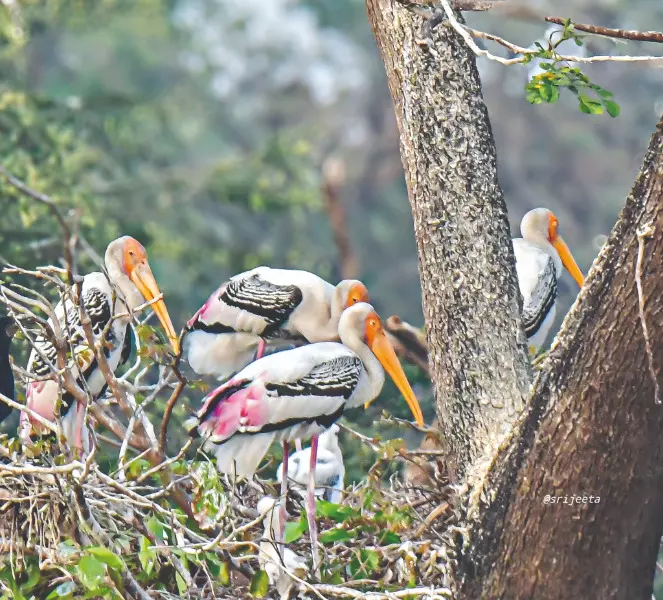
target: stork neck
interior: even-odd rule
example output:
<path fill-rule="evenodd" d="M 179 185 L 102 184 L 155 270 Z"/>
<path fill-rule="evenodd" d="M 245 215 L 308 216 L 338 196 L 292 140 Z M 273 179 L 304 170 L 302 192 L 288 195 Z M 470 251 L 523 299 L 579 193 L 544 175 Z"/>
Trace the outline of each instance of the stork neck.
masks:
<path fill-rule="evenodd" d="M 319 439 L 319 447 L 323 448 L 331 452 L 338 460 L 342 461 L 342 455 L 340 447 L 338 443 L 337 433 L 333 431 L 329 430 L 321 435 Z"/>
<path fill-rule="evenodd" d="M 368 346 L 353 329 L 349 331 L 339 331 L 342 343 L 355 352 L 362 362 L 370 383 L 370 397 L 358 399 L 359 404 L 363 404 L 376 398 L 382 389 L 385 377 L 384 370 L 381 364 Z M 347 406 L 350 407 L 354 406 L 354 404 Z"/>
<path fill-rule="evenodd" d="M 128 306 L 132 311 L 145 302 L 144 298 L 138 289 L 128 276 L 120 269 L 114 263 L 106 264 L 108 278 L 111 284 L 116 288 L 118 295 Z"/>
<path fill-rule="evenodd" d="M 339 289 L 335 288 L 332 294 L 330 309 L 329 318 L 325 323 L 320 326 L 317 333 L 318 339 L 323 340 L 333 340 L 339 338 L 339 330 L 338 332 L 339 321 L 344 309 L 344 303 Z"/>
<path fill-rule="evenodd" d="M 562 270 L 562 262 L 558 252 L 546 237 L 539 235 L 533 235 L 531 234 L 527 235 L 523 231 L 523 238 L 527 241 L 538 247 L 552 258 L 555 264 L 556 273 L 558 278 L 560 277 Z"/>

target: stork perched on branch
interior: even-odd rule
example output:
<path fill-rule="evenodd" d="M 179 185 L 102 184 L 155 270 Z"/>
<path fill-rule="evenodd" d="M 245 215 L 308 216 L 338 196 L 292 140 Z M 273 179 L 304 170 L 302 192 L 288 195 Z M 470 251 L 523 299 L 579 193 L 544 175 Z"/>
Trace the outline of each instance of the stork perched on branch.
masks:
<path fill-rule="evenodd" d="M 129 358 L 130 351 L 130 325 L 133 310 L 146 302 L 152 302 L 152 307 L 163 327 L 175 352 L 179 351 L 178 339 L 158 286 L 149 265 L 144 247 L 132 237 L 126 236 L 115 240 L 108 245 L 105 255 L 106 273 L 94 272 L 84 276 L 80 290 L 83 307 L 89 317 L 95 342 L 103 338 L 104 355 L 112 372 Z M 54 421 L 57 414 L 58 398 L 62 398 L 59 413 L 62 418 L 63 431 L 69 444 L 79 450 L 90 451 L 87 430 L 84 426 L 84 406 L 74 401 L 72 394 L 61 389 L 53 368 L 57 366 L 58 359 L 56 347 L 45 337 L 39 336 L 31 353 L 27 369 L 36 379 L 28 382 L 26 392 L 27 406 L 45 419 Z M 107 382 L 97 362 L 95 350 L 90 348 L 82 323 L 79 308 L 68 298 L 56 306 L 55 313 L 60 328 L 67 336 L 72 358 L 67 366 L 83 390 L 95 399 L 105 391 Z M 20 435 L 27 443 L 33 430 L 41 435 L 43 427 L 23 411 L 21 415 Z"/>
<path fill-rule="evenodd" d="M 550 210 L 543 208 L 537 208 L 526 213 L 521 222 L 521 238 L 512 239 L 516 263 L 516 269 L 520 291 L 523 298 L 523 325 L 531 347 L 536 350 L 542 346 L 554 321 L 556 309 L 557 283 L 565 267 L 581 288 L 584 282 L 584 277 L 565 242 L 558 233 L 558 220 Z"/>
<path fill-rule="evenodd" d="M 315 469 L 317 458 L 318 435 L 333 424 L 346 409 L 364 405 L 378 396 L 384 384 L 384 369 L 388 372 L 403 395 L 419 425 L 424 425 L 422 412 L 393 348 L 387 338 L 380 319 L 372 306 L 366 303 L 359 303 L 344 310 L 338 324 L 338 332 L 341 342 L 320 342 L 266 356 L 251 364 L 209 394 L 203 401 L 203 405 L 189 425 L 190 434 L 204 437 L 206 447 L 216 456 L 219 472 L 251 477 L 274 440 L 282 441 L 284 452 L 282 494 L 286 491 L 287 483 L 289 440 L 312 438 L 306 507 L 314 559 L 317 565 L 317 535 L 315 519 Z"/>
<path fill-rule="evenodd" d="M 369 301 L 368 291 L 361 282 L 354 280 L 343 280 L 335 287 L 316 275 L 306 271 L 268 268 L 263 266 L 237 275 L 221 285 L 187 323 L 184 344 L 187 361 L 195 372 L 202 375 L 214 375 L 223 380 L 243 368 L 256 358 L 262 358 L 266 343 L 293 340 L 311 343 L 338 340 L 338 324 L 343 309 L 356 303 Z"/>

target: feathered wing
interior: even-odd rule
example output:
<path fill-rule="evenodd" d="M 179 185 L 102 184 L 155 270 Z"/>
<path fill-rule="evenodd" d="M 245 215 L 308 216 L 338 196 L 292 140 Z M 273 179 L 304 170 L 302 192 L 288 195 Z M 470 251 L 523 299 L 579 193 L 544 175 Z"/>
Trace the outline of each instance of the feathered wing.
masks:
<path fill-rule="evenodd" d="M 81 387 L 88 390 L 95 397 L 102 393 L 105 386 L 105 380 L 101 374 L 93 376 L 98 367 L 94 351 L 89 347 L 81 322 L 78 307 L 68 301 L 66 307 L 59 303 L 55 312 L 61 328 L 67 333 L 73 358 L 69 366 Z M 83 291 L 83 303 L 91 322 L 91 328 L 95 337 L 101 336 L 112 317 L 112 308 L 110 303 L 109 286 L 102 273 L 87 275 Z M 28 405 L 45 418 L 53 420 L 56 400 L 60 391 L 58 384 L 53 380 L 28 382 L 26 394 Z M 36 341 L 36 347 L 40 350 L 32 349 L 27 370 L 37 378 L 45 378 L 52 374 L 51 368 L 42 355 L 54 366 L 57 366 L 57 351 L 51 342 L 41 335 Z M 117 339 L 116 328 L 110 327 L 105 339 L 104 352 L 108 358 L 119 343 L 125 347 L 126 330 L 122 339 Z M 73 401 L 73 396 L 63 390 L 61 416 L 66 415 Z"/>
<path fill-rule="evenodd" d="M 208 300 L 191 324 L 192 329 L 216 334 L 242 332 L 268 337 L 282 326 L 302 301 L 302 291 L 294 285 L 269 281 L 264 270 L 257 269 L 224 283 Z"/>
<path fill-rule="evenodd" d="M 523 298 L 523 308 L 522 317 L 524 330 L 528 338 L 533 337 L 538 331 L 555 304 L 557 293 L 557 278 L 555 262 L 548 254 L 522 240 L 514 240 L 514 249 L 516 257 L 516 267 L 520 291 Z"/>

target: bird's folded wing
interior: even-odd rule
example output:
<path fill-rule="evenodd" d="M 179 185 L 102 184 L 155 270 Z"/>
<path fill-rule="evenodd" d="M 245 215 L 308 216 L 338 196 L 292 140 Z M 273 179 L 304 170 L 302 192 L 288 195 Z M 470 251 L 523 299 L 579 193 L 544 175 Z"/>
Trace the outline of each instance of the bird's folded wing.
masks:
<path fill-rule="evenodd" d="M 233 279 L 222 286 L 208 301 L 208 306 L 199 317 L 193 327 L 213 333 L 222 333 L 235 331 L 267 336 L 283 325 L 301 302 L 303 292 L 295 285 L 280 285 L 267 281 L 257 273 L 242 279 Z"/>
<path fill-rule="evenodd" d="M 554 261 L 550 256 L 548 259 L 543 270 L 539 274 L 535 281 L 528 298 L 523 298 L 523 311 L 522 315 L 523 325 L 527 337 L 532 337 L 539 329 L 555 302 L 557 294 L 557 279 Z"/>

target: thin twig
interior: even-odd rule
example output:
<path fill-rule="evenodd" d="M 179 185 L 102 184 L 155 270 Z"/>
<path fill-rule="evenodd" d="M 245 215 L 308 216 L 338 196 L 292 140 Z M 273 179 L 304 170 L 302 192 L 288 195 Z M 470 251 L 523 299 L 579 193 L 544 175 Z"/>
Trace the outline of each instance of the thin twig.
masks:
<path fill-rule="evenodd" d="M 588 24 L 583 24 L 572 22 L 571 24 L 574 30 L 581 31 L 588 33 L 606 37 L 648 42 L 663 43 L 663 33 L 655 31 L 639 31 L 610 28 Z M 566 26 L 567 19 L 552 16 L 549 16 L 544 18 L 546 22 Z"/>

